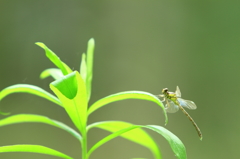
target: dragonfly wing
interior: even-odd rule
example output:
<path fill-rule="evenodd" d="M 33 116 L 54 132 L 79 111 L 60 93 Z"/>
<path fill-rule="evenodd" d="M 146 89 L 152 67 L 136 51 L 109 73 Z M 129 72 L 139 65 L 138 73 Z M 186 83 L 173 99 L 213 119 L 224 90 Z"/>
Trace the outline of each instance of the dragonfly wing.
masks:
<path fill-rule="evenodd" d="M 181 93 L 179 87 L 177 85 L 175 93 L 177 97 L 181 97 Z"/>
<path fill-rule="evenodd" d="M 177 98 L 177 100 L 181 106 L 189 109 L 193 110 L 197 108 L 196 104 L 192 101 L 188 100 L 185 100 L 181 98 Z"/>
<path fill-rule="evenodd" d="M 166 107 L 166 111 L 169 113 L 174 113 L 178 111 L 179 110 L 179 106 L 176 105 L 173 101 L 169 100 L 165 101 L 167 102 Z"/>

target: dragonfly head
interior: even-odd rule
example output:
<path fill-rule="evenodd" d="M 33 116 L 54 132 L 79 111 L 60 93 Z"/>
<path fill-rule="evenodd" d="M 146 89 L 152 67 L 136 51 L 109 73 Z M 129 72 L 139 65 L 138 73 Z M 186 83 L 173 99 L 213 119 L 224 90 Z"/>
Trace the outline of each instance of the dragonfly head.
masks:
<path fill-rule="evenodd" d="M 164 88 L 162 91 L 163 94 L 166 94 L 168 92 L 168 88 Z"/>

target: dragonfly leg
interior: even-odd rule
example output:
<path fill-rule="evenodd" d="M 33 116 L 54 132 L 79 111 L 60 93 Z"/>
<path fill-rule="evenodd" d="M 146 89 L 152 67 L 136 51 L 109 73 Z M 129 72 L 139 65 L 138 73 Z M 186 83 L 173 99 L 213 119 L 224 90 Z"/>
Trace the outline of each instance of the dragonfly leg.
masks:
<path fill-rule="evenodd" d="M 161 95 L 157 95 L 160 97 L 166 97 L 162 94 L 159 94 Z"/>
<path fill-rule="evenodd" d="M 163 102 L 165 101 L 165 96 L 163 95 L 156 95 L 158 99 L 159 97 L 160 101 Z M 161 98 L 163 98 L 163 100 L 160 99 Z"/>
<path fill-rule="evenodd" d="M 162 101 L 161 99 L 161 102 L 165 102 L 166 100 L 164 97 Z"/>

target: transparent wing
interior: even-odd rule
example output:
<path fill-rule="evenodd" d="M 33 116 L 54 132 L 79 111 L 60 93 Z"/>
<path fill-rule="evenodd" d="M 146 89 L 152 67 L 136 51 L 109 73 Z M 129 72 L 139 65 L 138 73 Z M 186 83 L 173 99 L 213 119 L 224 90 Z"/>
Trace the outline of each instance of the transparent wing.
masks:
<path fill-rule="evenodd" d="M 185 100 L 181 98 L 177 98 L 177 100 L 181 106 L 189 109 L 193 110 L 197 108 L 196 104 L 192 101 L 188 100 Z"/>
<path fill-rule="evenodd" d="M 174 113 L 178 111 L 179 110 L 179 106 L 178 106 L 172 101 L 168 99 L 167 98 L 165 107 L 167 112 L 170 113 Z"/>
<path fill-rule="evenodd" d="M 175 93 L 177 97 L 181 97 L 181 93 L 179 87 L 177 85 Z"/>

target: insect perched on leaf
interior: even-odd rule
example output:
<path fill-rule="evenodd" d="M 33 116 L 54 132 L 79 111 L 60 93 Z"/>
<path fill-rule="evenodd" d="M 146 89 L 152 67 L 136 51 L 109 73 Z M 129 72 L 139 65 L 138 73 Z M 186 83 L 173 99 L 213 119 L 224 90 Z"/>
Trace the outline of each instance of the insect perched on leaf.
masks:
<path fill-rule="evenodd" d="M 197 108 L 196 104 L 192 101 L 186 100 L 181 98 L 181 93 L 179 88 L 178 85 L 175 92 L 170 92 L 169 93 L 168 88 L 164 88 L 162 91 L 163 94 L 157 96 L 159 97 L 163 97 L 163 101 L 161 102 L 166 102 L 165 108 L 168 113 L 174 113 L 181 109 L 183 113 L 187 116 L 192 123 L 196 129 L 200 138 L 201 141 L 202 139 L 202 134 L 199 128 L 193 119 L 186 111 L 184 108 L 192 109 L 193 110 Z"/>

